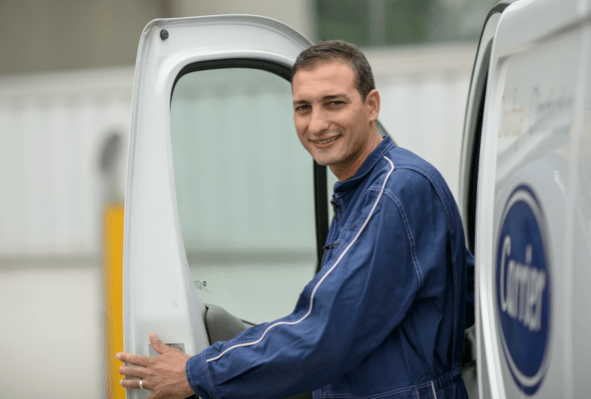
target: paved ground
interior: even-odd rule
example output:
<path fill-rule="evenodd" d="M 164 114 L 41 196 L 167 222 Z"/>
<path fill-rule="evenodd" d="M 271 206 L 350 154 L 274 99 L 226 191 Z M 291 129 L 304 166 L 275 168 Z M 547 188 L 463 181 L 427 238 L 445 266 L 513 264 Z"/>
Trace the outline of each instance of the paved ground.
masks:
<path fill-rule="evenodd" d="M 99 259 L 80 258 L 76 259 L 12 260 L 0 259 L 0 360 L 0 398 L 13 399 L 40 397 L 48 399 L 81 398 L 104 398 L 103 355 L 103 326 L 101 272 Z"/>

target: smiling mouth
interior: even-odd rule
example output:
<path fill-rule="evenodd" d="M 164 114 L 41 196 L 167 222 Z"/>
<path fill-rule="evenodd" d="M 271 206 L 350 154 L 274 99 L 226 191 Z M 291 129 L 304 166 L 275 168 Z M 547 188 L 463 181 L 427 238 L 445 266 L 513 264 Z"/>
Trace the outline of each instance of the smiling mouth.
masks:
<path fill-rule="evenodd" d="M 338 135 L 334 137 L 324 141 L 316 141 L 316 144 L 326 144 L 330 143 L 334 141 L 340 137 L 342 136 L 340 135 Z"/>

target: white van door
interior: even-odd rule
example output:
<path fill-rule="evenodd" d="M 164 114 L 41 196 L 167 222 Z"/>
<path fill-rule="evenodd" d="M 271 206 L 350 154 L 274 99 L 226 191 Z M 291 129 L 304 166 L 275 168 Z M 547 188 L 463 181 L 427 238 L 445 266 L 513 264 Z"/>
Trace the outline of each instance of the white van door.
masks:
<path fill-rule="evenodd" d="M 292 312 L 302 287 L 314 276 L 320 263 L 329 221 L 327 169 L 316 165 L 299 142 L 293 124 L 290 78 L 292 66 L 298 54 L 312 43 L 292 29 L 274 20 L 252 16 L 215 16 L 151 21 L 141 36 L 136 69 L 125 214 L 124 265 L 124 344 L 126 352 L 153 356 L 148 334 L 155 331 L 161 340 L 190 354 L 198 353 L 212 342 L 224 340 L 248 326 L 276 319 Z M 127 396 L 132 398 L 147 397 L 148 391 L 128 390 Z"/>
<path fill-rule="evenodd" d="M 490 63 L 487 67 L 485 102 L 478 103 L 469 111 L 481 125 L 482 135 L 477 161 L 464 171 L 464 185 L 471 184 L 471 193 L 477 193 L 475 218 L 477 366 L 480 398 L 561 398 L 588 397 L 591 384 L 588 373 L 591 350 L 588 341 L 591 331 L 589 283 L 591 208 L 589 182 L 589 136 L 591 33 L 590 1 L 564 0 L 543 0 L 539 1 L 520 1 L 504 6 L 502 12 L 488 22 L 482 37 L 491 43 Z M 474 164 L 478 167 L 477 190 L 474 185 Z M 465 157 L 464 163 L 475 157 Z"/>

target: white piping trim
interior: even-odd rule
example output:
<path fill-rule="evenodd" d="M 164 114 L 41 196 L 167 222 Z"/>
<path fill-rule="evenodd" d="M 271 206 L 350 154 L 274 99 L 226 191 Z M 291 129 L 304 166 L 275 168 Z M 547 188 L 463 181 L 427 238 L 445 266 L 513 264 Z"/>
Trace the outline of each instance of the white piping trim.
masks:
<path fill-rule="evenodd" d="M 268 331 L 277 326 L 282 325 L 295 325 L 300 323 L 310 315 L 312 310 L 314 297 L 317 290 L 320 285 L 326 278 L 336 267 L 351 247 L 356 241 L 368 223 L 375 210 L 384 190 L 386 184 L 390 175 L 394 169 L 394 163 L 385 156 L 383 157 L 389 162 L 392 167 L 388 173 L 385 179 L 379 194 L 368 216 L 356 235 L 334 264 L 329 270 L 318 282 L 314 288 L 311 295 L 309 310 L 303 317 L 296 321 L 292 322 L 279 322 L 271 325 L 267 328 L 259 339 L 255 341 L 235 345 L 228 348 L 217 356 L 206 360 L 207 363 L 217 360 L 231 350 L 241 347 L 254 345 L 262 341 L 266 335 Z"/>
<path fill-rule="evenodd" d="M 434 399 L 437 399 L 437 395 L 434 387 L 434 383 L 432 379 L 431 384 L 432 390 Z"/>

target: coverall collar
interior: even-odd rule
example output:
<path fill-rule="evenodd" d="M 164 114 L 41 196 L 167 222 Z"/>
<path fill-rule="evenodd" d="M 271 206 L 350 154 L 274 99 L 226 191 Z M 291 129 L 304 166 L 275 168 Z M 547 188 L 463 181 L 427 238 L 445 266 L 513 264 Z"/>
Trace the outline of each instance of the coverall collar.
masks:
<path fill-rule="evenodd" d="M 385 135 L 380 143 L 365 160 L 361 166 L 354 175 L 354 176 L 341 182 L 337 181 L 334 187 L 334 194 L 337 196 L 350 190 L 358 185 L 384 155 L 387 150 L 394 145 L 389 135 Z"/>

